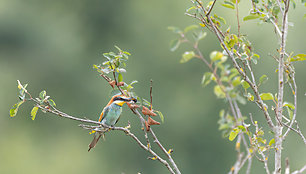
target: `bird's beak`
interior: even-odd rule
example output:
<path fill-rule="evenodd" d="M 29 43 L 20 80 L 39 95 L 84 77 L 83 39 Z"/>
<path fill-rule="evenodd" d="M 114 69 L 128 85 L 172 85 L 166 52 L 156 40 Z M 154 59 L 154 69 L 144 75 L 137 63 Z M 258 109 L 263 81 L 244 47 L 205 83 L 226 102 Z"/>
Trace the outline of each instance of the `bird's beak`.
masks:
<path fill-rule="evenodd" d="M 131 96 L 129 103 L 136 103 L 137 101 L 137 99 L 132 97 Z"/>

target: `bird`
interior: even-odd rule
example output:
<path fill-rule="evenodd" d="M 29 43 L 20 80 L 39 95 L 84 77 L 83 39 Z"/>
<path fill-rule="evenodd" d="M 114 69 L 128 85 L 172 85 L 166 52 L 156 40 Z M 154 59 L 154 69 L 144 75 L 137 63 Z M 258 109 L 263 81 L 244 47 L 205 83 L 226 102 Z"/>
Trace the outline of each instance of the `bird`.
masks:
<path fill-rule="evenodd" d="M 101 113 L 99 118 L 98 121 L 99 122 L 108 126 L 113 127 L 118 121 L 122 112 L 122 107 L 124 103 L 136 103 L 137 101 L 138 100 L 132 97 L 128 97 L 124 95 L 114 95 L 109 102 L 104 108 Z M 104 133 L 108 131 L 110 129 L 108 128 L 102 128 L 99 132 L 93 131 L 95 133 L 93 139 L 89 145 L 88 153 L 92 148 L 94 148 L 101 137 L 102 135 L 104 138 Z"/>

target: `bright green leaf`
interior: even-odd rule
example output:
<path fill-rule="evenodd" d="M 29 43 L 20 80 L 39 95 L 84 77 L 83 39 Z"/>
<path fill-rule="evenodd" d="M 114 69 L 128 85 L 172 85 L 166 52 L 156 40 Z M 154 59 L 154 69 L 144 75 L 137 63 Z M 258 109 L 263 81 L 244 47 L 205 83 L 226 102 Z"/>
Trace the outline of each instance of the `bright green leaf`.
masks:
<path fill-rule="evenodd" d="M 176 40 L 172 40 L 170 43 L 170 51 L 172 51 L 172 52 L 176 50 L 179 46 L 180 44 L 180 40 L 178 39 L 174 39 Z"/>
<path fill-rule="evenodd" d="M 25 102 L 23 101 L 21 101 L 17 103 L 13 105 L 13 106 L 10 110 L 10 117 L 12 117 L 16 116 L 17 113 L 20 105 Z"/>
<path fill-rule="evenodd" d="M 248 89 L 250 86 L 246 81 L 242 80 L 241 83 L 241 84 L 244 89 Z"/>
<path fill-rule="evenodd" d="M 121 73 L 119 73 L 118 76 L 118 82 L 122 82 L 123 81 L 123 77 Z"/>
<path fill-rule="evenodd" d="M 248 93 L 247 97 L 249 101 L 254 101 L 254 96 L 252 94 Z"/>
<path fill-rule="evenodd" d="M 274 97 L 272 93 L 261 93 L 260 96 L 261 99 L 264 100 L 274 100 Z"/>
<path fill-rule="evenodd" d="M 226 1 L 224 1 L 224 4 L 220 4 L 223 6 L 227 8 L 234 9 L 235 9 L 235 5 L 233 3 Z"/>
<path fill-rule="evenodd" d="M 249 15 L 244 17 L 243 20 L 244 21 L 246 21 L 256 19 L 260 17 L 260 16 L 255 14 L 251 14 Z"/>
<path fill-rule="evenodd" d="M 241 77 L 239 75 L 237 78 L 236 76 L 232 82 L 233 86 L 235 87 L 239 85 L 241 81 Z"/>
<path fill-rule="evenodd" d="M 291 62 L 296 61 L 302 61 L 306 60 L 306 54 L 299 54 L 295 56 L 290 59 Z"/>
<path fill-rule="evenodd" d="M 230 134 L 229 136 L 229 140 L 232 141 L 235 139 L 240 131 L 240 129 L 233 129 Z"/>
<path fill-rule="evenodd" d="M 222 17 L 218 16 L 215 14 L 214 17 L 224 24 L 226 24 L 226 20 Z"/>
<path fill-rule="evenodd" d="M 286 102 L 285 101 L 283 105 L 284 107 L 287 106 L 288 107 L 292 110 L 296 109 L 295 108 L 295 107 L 292 103 Z"/>
<path fill-rule="evenodd" d="M 32 120 L 34 120 L 36 116 L 37 112 L 39 108 L 36 106 L 34 107 L 33 108 L 31 112 L 31 116 Z"/>
<path fill-rule="evenodd" d="M 185 63 L 189 61 L 190 60 L 195 57 L 195 53 L 192 51 L 189 51 L 185 52 L 182 56 L 182 60 L 181 58 L 180 63 Z"/>
<path fill-rule="evenodd" d="M 275 139 L 274 138 L 269 141 L 269 146 L 271 146 L 275 143 Z"/>

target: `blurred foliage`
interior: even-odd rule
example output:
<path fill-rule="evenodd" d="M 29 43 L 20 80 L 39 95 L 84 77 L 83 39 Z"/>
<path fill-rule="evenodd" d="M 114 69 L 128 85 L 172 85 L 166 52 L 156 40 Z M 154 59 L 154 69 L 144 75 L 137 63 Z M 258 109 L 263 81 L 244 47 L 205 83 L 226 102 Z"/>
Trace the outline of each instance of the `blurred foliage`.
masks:
<path fill-rule="evenodd" d="M 134 55 L 128 62 L 129 74 L 125 77 L 128 82 L 137 79 L 140 83 L 133 85 L 139 95 L 149 99 L 149 80 L 154 79 L 154 106 L 163 112 L 166 122 L 155 129 L 160 141 L 167 147 L 173 149 L 173 157 L 183 173 L 224 173 L 228 171 L 236 157 L 232 149 L 234 145 L 220 136 L 217 123 L 220 119 L 219 112 L 224 106 L 222 100 L 217 100 L 211 91 L 215 88 L 209 85 L 204 89 L 199 85 L 204 77 L 204 84 L 213 76 L 203 74 L 208 70 L 196 60 L 183 64 L 179 63 L 180 52 L 170 52 L 168 43 L 173 37 L 166 28 L 170 26 L 177 26 L 181 28 L 195 23 L 188 17 L 184 16 L 185 9 L 192 5 L 187 1 L 113 1 L 101 0 L 83 1 L 79 0 L 73 1 L 48 0 L 42 1 L 1 0 L 0 26 L 0 114 L 0 173 L 86 173 L 90 172 L 117 173 L 167 173 L 166 169 L 158 163 L 146 160 L 147 155 L 142 149 L 138 148 L 132 140 L 120 133 L 111 132 L 91 154 L 87 152 L 88 143 L 92 138 L 88 133 L 77 126 L 78 123 L 48 115 L 35 118 L 34 122 L 29 119 L 33 105 L 23 104 L 18 117 L 10 118 L 8 110 L 17 100 L 16 79 L 30 83 L 31 92 L 38 93 L 43 90 L 47 90 L 61 110 L 73 115 L 95 119 L 109 100 L 110 92 L 106 82 L 91 69 L 92 65 L 99 61 L 102 53 L 112 49 L 114 45 L 119 45 Z M 255 71 L 269 76 L 268 82 L 264 76 L 261 81 L 266 84 L 261 89 L 275 93 L 276 89 L 272 82 L 277 81 L 274 77 L 275 69 L 270 69 L 276 63 L 267 55 L 278 48 L 270 42 L 277 42 L 271 26 L 259 24 L 251 20 L 241 23 L 241 31 L 249 33 L 248 37 L 256 53 L 261 56 Z M 305 56 L 297 56 L 305 51 L 306 35 L 302 34 L 306 26 L 304 15 L 306 9 L 297 2 L 296 8 L 289 13 L 289 20 L 294 23 L 294 27 L 289 27 L 287 48 L 296 51 L 291 60 L 302 60 Z M 298 168 L 304 165 L 306 151 L 302 142 L 297 140 L 298 136 L 292 133 L 285 143 L 292 147 L 292 151 L 284 152 L 283 156 L 289 156 L 292 168 Z M 305 72 L 305 61 L 296 66 L 297 80 L 300 94 L 298 116 L 306 112 L 305 104 L 306 80 L 303 76 Z M 205 37 L 202 42 L 201 47 L 205 56 L 209 56 L 211 52 L 220 48 L 214 36 L 203 32 L 201 37 Z M 234 10 L 228 9 L 217 3 L 215 11 L 221 16 L 215 17 L 221 24 L 224 18 L 228 26 L 234 24 Z M 126 125 L 129 119 L 134 132 L 142 132 L 133 126 L 138 124 L 137 119 L 125 107 L 119 125 Z M 247 1 L 241 1 L 240 8 L 241 16 L 248 16 L 249 12 L 245 6 L 249 5 Z M 261 163 L 255 160 L 253 165 L 257 174 L 263 172 Z M 181 45 L 182 49 L 190 51 L 186 54 L 187 61 L 192 56 L 191 47 Z M 256 110 L 255 106 L 246 104 L 242 111 Z M 297 117 L 301 125 L 306 125 L 305 117 Z M 252 114 L 259 121 L 263 119 L 257 111 Z M 179 41 L 173 41 L 171 48 L 176 49 Z M 230 118 L 224 113 L 225 121 L 230 125 Z M 265 140 L 268 145 L 273 145 L 272 138 Z M 236 37 L 229 35 L 229 41 Z M 235 24 L 231 29 L 236 30 Z"/>

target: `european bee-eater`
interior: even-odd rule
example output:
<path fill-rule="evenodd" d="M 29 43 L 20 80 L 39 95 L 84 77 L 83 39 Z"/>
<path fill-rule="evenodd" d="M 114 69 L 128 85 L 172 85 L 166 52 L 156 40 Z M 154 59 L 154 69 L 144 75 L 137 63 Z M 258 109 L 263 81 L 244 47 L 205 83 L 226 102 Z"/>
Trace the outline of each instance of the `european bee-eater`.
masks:
<path fill-rule="evenodd" d="M 124 103 L 131 102 L 135 102 L 136 104 L 137 100 L 136 99 L 131 97 L 127 97 L 123 95 L 114 95 L 106 106 L 101 113 L 98 121 L 108 126 L 114 126 L 118 121 L 120 117 L 122 110 L 122 106 Z M 104 133 L 110 129 L 106 128 L 102 128 L 102 132 L 95 132 L 94 138 L 90 144 L 89 143 L 89 147 L 88 151 L 95 147 L 101 136 L 104 136 Z"/>

